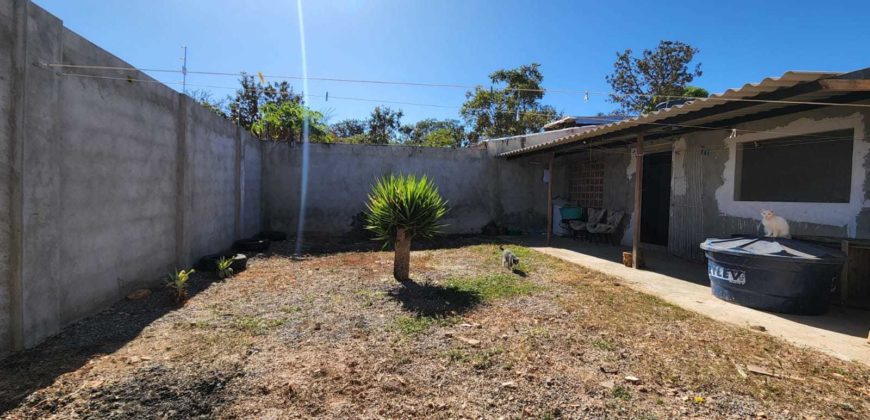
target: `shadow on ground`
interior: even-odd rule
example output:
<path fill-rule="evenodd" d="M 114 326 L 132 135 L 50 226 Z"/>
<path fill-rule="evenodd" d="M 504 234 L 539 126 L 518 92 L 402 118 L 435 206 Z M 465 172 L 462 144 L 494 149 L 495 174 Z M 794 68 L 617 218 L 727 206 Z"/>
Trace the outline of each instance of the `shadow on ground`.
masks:
<path fill-rule="evenodd" d="M 417 316 L 436 317 L 443 317 L 459 315 L 470 310 L 481 303 L 480 296 L 473 292 L 460 290 L 454 287 L 428 283 L 418 283 L 410 279 L 388 291 L 388 297 L 400 303 L 403 309 Z"/>
<path fill-rule="evenodd" d="M 93 358 L 113 353 L 138 336 L 145 327 L 165 315 L 179 308 L 165 288 L 152 288 L 153 292 L 149 298 L 134 301 L 123 299 L 107 309 L 64 328 L 61 333 L 51 338 L 34 348 L 16 353 L 0 361 L 0 417 L 20 404 L 32 393 L 49 385 L 62 375 L 80 368 Z M 189 296 L 193 297 L 218 280 L 213 274 L 196 272 L 191 278 L 189 285 Z"/>
<path fill-rule="evenodd" d="M 302 255 L 317 256 L 347 252 L 367 252 L 384 250 L 382 242 L 372 240 L 364 237 L 352 236 L 347 237 L 335 236 L 308 235 L 303 238 Z M 482 236 L 474 234 L 465 234 L 461 235 L 444 235 L 428 240 L 412 240 L 412 251 L 459 248 L 474 245 L 494 243 L 504 243 L 503 238 L 492 236 Z M 269 251 L 275 255 L 291 256 L 295 254 L 295 238 L 289 238 L 288 241 L 275 244 Z"/>

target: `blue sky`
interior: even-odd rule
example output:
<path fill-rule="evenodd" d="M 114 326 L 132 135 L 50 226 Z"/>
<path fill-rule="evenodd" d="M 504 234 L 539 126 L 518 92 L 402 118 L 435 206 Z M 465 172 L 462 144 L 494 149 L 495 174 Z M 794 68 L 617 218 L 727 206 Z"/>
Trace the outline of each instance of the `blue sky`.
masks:
<path fill-rule="evenodd" d="M 487 75 L 494 70 L 538 61 L 542 66 L 545 87 L 593 92 L 587 104 L 581 94 L 549 93 L 543 101 L 570 115 L 592 115 L 615 108 L 599 92 L 610 91 L 604 77 L 611 72 L 615 53 L 629 47 L 637 51 L 655 46 L 660 39 L 679 40 L 699 48 L 704 75 L 692 84 L 717 92 L 792 70 L 848 71 L 870 66 L 870 24 L 870 1 L 840 1 L 833 7 L 810 1 L 604 1 L 346 0 L 302 0 L 309 77 L 315 77 L 441 83 L 467 85 L 488 84 Z M 36 0 L 37 4 L 62 19 L 69 28 L 135 66 L 145 68 L 180 68 L 181 45 L 189 46 L 188 69 L 194 71 L 247 72 L 294 76 L 303 74 L 296 0 L 274 1 L 204 0 Z M 311 81 L 309 105 L 332 114 L 332 122 L 345 118 L 364 118 L 379 101 L 398 101 L 442 106 L 388 105 L 405 111 L 404 123 L 424 118 L 457 118 L 465 89 Z M 235 77 L 188 75 L 188 85 L 236 87 Z M 154 77 L 181 91 L 181 74 L 152 73 Z M 232 89 L 208 88 L 217 98 L 231 94 Z M 345 100 L 337 97 L 370 99 L 375 102 Z M 302 82 L 291 81 L 299 91 Z M 322 96 L 329 91 L 328 103 Z"/>

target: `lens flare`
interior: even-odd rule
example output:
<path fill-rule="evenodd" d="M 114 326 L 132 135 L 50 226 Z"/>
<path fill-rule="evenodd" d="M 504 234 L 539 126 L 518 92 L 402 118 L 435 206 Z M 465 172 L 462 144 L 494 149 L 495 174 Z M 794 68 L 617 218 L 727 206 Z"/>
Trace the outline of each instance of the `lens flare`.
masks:
<path fill-rule="evenodd" d="M 301 178 L 297 231 L 295 247 L 295 253 L 298 257 L 302 252 L 303 246 L 303 235 L 305 224 L 305 218 L 307 194 L 309 165 L 309 117 L 307 113 L 303 121 L 302 146 L 302 153 Z M 302 5 L 302 0 L 297 0 L 297 8 L 299 35 L 301 50 L 303 97 L 304 104 L 308 104 L 308 90 L 307 61 L 305 35 Z"/>

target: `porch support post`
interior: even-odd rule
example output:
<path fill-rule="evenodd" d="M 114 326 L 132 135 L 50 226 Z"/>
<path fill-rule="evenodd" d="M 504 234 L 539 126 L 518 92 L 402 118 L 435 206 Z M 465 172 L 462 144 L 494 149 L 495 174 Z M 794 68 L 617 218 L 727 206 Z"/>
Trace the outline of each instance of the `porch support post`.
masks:
<path fill-rule="evenodd" d="M 547 246 L 549 246 L 551 242 L 552 231 L 553 227 L 553 213 L 552 192 L 552 188 L 554 175 L 553 171 L 554 167 L 554 163 L 555 153 L 551 153 L 549 160 L 547 190 L 547 238 Z"/>
<path fill-rule="evenodd" d="M 643 147 L 644 135 L 642 132 L 637 135 L 636 158 L 635 185 L 634 200 L 634 216 L 635 220 L 633 232 L 632 258 L 633 262 L 633 268 L 638 269 L 642 267 L 642 258 L 640 246 L 641 230 L 642 191 L 643 173 L 643 165 L 644 151 Z"/>

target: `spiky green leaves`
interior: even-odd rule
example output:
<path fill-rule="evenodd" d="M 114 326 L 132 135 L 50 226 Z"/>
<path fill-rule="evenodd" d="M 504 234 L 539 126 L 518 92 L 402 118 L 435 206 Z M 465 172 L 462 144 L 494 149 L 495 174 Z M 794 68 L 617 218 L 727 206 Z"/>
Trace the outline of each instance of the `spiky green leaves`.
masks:
<path fill-rule="evenodd" d="M 438 222 L 448 212 L 447 203 L 440 195 L 437 186 L 426 176 L 418 178 L 414 175 L 399 175 L 391 174 L 377 180 L 368 197 L 367 208 L 367 223 L 365 227 L 376 234 L 376 240 L 381 240 L 389 244 L 395 241 L 397 229 L 404 229 L 406 234 L 410 238 L 430 238 L 439 232 L 444 226 Z"/>

